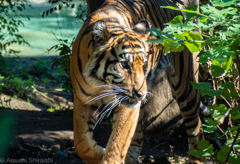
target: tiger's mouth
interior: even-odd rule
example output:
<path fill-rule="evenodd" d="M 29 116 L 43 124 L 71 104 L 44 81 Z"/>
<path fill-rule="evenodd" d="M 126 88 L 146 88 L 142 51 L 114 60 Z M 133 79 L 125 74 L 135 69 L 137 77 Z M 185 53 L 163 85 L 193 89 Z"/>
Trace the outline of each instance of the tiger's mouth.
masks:
<path fill-rule="evenodd" d="M 122 104 L 127 107 L 132 108 L 133 108 L 140 102 L 146 99 L 146 95 L 144 95 L 140 97 L 135 94 L 130 94 L 132 95 L 122 93 L 122 97 L 123 96 L 126 98 L 122 100 L 121 103 Z"/>
<path fill-rule="evenodd" d="M 139 102 L 140 101 L 135 98 L 128 97 L 130 98 L 127 99 L 122 101 L 121 104 L 122 104 L 127 107 L 132 108 L 134 108 Z"/>

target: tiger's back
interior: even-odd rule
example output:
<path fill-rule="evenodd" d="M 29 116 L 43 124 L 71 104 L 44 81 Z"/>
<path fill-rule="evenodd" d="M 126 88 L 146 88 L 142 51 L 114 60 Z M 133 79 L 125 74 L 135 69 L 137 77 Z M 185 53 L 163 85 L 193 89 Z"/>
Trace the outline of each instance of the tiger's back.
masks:
<path fill-rule="evenodd" d="M 167 1 L 153 0 L 106 0 L 102 6 L 101 6 L 88 17 L 81 29 L 73 45 L 73 49 L 70 66 L 70 74 L 74 91 L 74 141 L 76 150 L 80 157 L 84 159 L 87 164 L 94 163 L 122 163 L 127 155 L 126 163 L 135 163 L 140 152 L 143 141 L 143 135 L 140 124 L 138 121 L 140 109 L 141 103 L 145 102 L 148 93 L 148 89 L 153 83 L 154 79 L 158 79 L 162 71 L 168 72 L 168 80 L 172 88 L 172 93 L 179 105 L 189 137 L 189 149 L 196 149 L 194 142 L 203 139 L 202 131 L 200 127 L 201 122 L 198 115 L 199 107 L 198 91 L 191 87 L 190 81 L 194 81 L 192 60 L 192 56 L 186 49 L 180 53 L 173 53 L 166 56 L 155 46 L 146 42 L 149 37 L 153 37 L 147 30 L 152 27 L 158 27 L 162 30 L 165 23 L 169 22 L 173 17 L 180 13 L 160 8 L 159 6 L 169 6 L 173 4 Z M 114 108 L 113 129 L 107 145 L 106 150 L 101 147 L 92 139 L 92 135 L 95 124 L 104 117 L 104 115 L 109 114 Z M 143 113 L 140 113 L 141 118 Z"/>

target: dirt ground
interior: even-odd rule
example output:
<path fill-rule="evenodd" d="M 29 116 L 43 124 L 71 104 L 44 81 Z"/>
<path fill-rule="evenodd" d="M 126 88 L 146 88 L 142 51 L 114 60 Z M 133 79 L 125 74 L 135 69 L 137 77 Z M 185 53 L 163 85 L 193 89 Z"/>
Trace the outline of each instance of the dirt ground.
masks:
<path fill-rule="evenodd" d="M 72 107 L 71 97 L 68 93 L 56 91 L 49 91 L 47 97 L 41 94 L 42 90 L 40 88 L 35 92 L 52 102 L 44 105 L 43 101 L 37 102 L 38 98 L 29 102 L 28 102 L 26 97 L 22 99 L 12 99 L 11 101 L 1 105 L 0 110 L 0 114 L 9 114 L 14 117 L 14 126 L 12 129 L 12 135 L 10 138 L 10 145 L 6 153 L 6 157 L 0 158 L 0 163 L 41 163 L 48 164 L 46 163 L 62 164 L 85 163 L 76 153 L 73 146 L 73 115 L 71 105 Z M 187 137 L 179 135 L 165 136 L 156 131 L 157 135 L 146 134 L 142 151 L 139 157 L 139 163 L 147 164 L 150 163 L 161 164 L 174 163 L 174 159 L 176 155 L 179 161 L 184 162 L 187 156 Z M 94 138 L 100 146 L 105 147 L 111 132 L 111 126 L 110 121 L 104 119 L 97 127 L 94 132 Z M 60 110 L 53 112 L 47 112 L 48 107 L 54 107 L 54 103 L 61 101 L 60 102 L 68 103 L 68 109 L 64 110 Z M 9 99 L 9 96 L 2 93 L 0 96 L 1 100 L 5 100 Z"/>
<path fill-rule="evenodd" d="M 0 114 L 9 114 L 14 117 L 14 125 L 10 142 L 10 146 L 5 157 L 0 160 L 0 163 L 15 163 L 26 163 L 48 163 L 61 164 L 84 163 L 77 155 L 74 150 L 73 143 L 73 114 L 71 109 L 63 111 L 47 112 L 47 108 L 37 103 L 29 104 L 23 100 L 21 101 L 15 99 L 9 104 L 13 104 L 13 108 L 19 106 L 23 109 L 0 108 Z M 173 159 L 174 155 L 178 155 L 183 160 L 187 156 L 185 152 L 187 151 L 187 137 L 175 136 L 167 137 L 160 134 L 156 135 L 150 135 L 146 134 L 142 152 L 138 162 L 143 164 L 152 163 L 161 164 L 170 163 L 169 160 Z M 94 133 L 94 138 L 100 146 L 105 147 L 111 132 L 111 123 L 107 120 L 105 120 L 98 125 Z M 26 109 L 24 110 L 24 105 Z"/>

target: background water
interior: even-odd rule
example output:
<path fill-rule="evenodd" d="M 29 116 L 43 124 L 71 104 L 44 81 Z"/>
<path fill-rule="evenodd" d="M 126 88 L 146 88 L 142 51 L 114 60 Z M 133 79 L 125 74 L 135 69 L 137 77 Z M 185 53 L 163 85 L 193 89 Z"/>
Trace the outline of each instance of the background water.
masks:
<path fill-rule="evenodd" d="M 19 27 L 19 31 L 18 33 L 24 37 L 26 41 L 30 42 L 30 46 L 17 45 L 13 45 L 10 47 L 21 51 L 20 56 L 48 56 L 57 55 L 58 53 L 53 50 L 49 54 L 47 49 L 60 42 L 56 39 L 68 39 L 70 43 L 73 38 L 77 35 L 83 23 L 83 21 L 75 17 L 75 13 L 76 9 L 66 8 L 68 7 L 63 6 L 62 10 L 58 13 L 54 12 L 50 15 L 46 17 L 42 18 L 41 16 L 43 12 L 52 7 L 52 6 L 44 0 L 32 0 L 27 2 L 32 6 L 27 8 L 21 14 L 30 16 L 30 21 L 26 18 L 17 18 L 23 21 L 24 25 Z M 84 3 L 82 9 L 86 11 L 86 6 Z M 73 1 L 72 3 L 79 3 L 79 1 Z"/>

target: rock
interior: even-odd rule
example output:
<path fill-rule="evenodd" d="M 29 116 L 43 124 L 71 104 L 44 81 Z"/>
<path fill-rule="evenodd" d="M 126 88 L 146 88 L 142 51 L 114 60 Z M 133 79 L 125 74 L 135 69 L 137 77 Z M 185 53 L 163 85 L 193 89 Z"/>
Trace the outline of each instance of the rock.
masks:
<path fill-rule="evenodd" d="M 51 148 L 51 153 L 56 153 L 60 151 L 60 145 L 52 145 Z"/>

